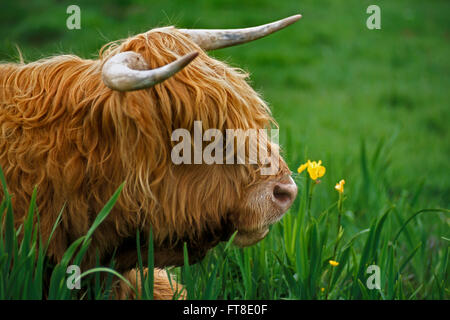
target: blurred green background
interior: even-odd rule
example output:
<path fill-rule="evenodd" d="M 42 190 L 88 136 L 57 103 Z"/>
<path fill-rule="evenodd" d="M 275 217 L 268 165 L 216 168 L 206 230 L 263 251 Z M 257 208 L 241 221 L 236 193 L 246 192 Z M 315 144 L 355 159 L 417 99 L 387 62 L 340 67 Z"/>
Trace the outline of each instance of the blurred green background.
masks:
<path fill-rule="evenodd" d="M 450 86 L 449 1 L 386 1 L 339 0 L 245 1 L 241 0 L 201 1 L 101 0 L 97 1 L 3 0 L 0 6 L 0 61 L 19 61 L 16 45 L 20 48 L 26 62 L 54 54 L 71 53 L 86 58 L 94 58 L 103 44 L 142 32 L 157 26 L 173 25 L 185 28 L 228 28 L 258 25 L 298 13 L 304 15 L 300 21 L 283 31 L 258 41 L 232 48 L 215 51 L 210 54 L 250 72 L 253 87 L 262 93 L 271 106 L 274 115 L 280 126 L 280 141 L 292 171 L 307 157 L 313 160 L 322 159 L 328 170 L 324 180 L 331 186 L 343 177 L 347 180 L 347 185 L 356 195 L 358 186 L 352 183 L 361 172 L 359 166 L 362 140 L 367 147 L 367 153 L 375 152 L 381 140 L 388 152 L 382 154 L 385 166 L 379 174 L 389 178 L 388 192 L 393 197 L 416 197 L 418 205 L 448 207 L 450 190 L 449 90 Z M 67 30 L 66 25 L 66 8 L 73 3 L 81 7 L 81 30 Z M 372 3 L 381 7 L 381 30 L 368 30 L 366 9 Z"/>

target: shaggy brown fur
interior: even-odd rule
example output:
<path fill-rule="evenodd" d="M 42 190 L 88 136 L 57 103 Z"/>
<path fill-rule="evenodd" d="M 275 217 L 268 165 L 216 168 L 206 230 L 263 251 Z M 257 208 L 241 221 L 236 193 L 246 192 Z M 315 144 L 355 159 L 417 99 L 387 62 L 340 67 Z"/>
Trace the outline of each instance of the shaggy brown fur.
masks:
<path fill-rule="evenodd" d="M 176 298 L 181 299 L 186 299 L 186 292 L 182 286 L 178 284 L 175 280 L 169 281 L 169 276 L 166 271 L 159 269 L 154 269 L 154 299 L 159 300 L 168 300 Z M 135 299 L 140 297 L 142 292 L 140 286 L 141 281 L 140 272 L 136 269 L 132 269 L 124 274 L 124 276 L 130 283 L 132 287 L 137 288 L 137 294 L 126 284 L 122 281 L 118 283 L 118 287 L 115 290 L 115 296 L 122 300 L 129 299 Z M 146 267 L 143 273 L 145 278 L 149 270 Z"/>
<path fill-rule="evenodd" d="M 184 127 L 192 132 L 194 120 L 202 120 L 203 129 L 216 128 L 223 131 L 227 128 L 265 128 L 274 124 L 268 108 L 262 99 L 246 82 L 247 74 L 210 57 L 189 38 L 172 27 L 156 29 L 106 46 L 101 50 L 98 60 L 87 60 L 71 55 L 56 56 L 27 64 L 0 64 L 0 162 L 13 197 L 17 227 L 23 222 L 34 186 L 38 185 L 38 201 L 43 239 L 47 238 L 61 208 L 66 204 L 60 225 L 54 233 L 48 255 L 56 263 L 70 244 L 87 231 L 97 214 L 122 182 L 126 182 L 117 204 L 95 233 L 83 267 L 94 265 L 96 250 L 100 255 L 101 261 L 106 263 L 115 249 L 119 271 L 127 272 L 136 266 L 136 248 L 134 240 L 137 228 L 146 235 L 152 225 L 155 244 L 155 267 L 182 264 L 182 242 L 187 241 L 194 260 L 201 259 L 207 250 L 228 237 L 236 229 L 246 232 L 258 229 L 264 223 L 258 215 L 261 208 L 251 207 L 247 200 L 248 195 L 258 188 L 258 183 L 268 178 L 259 175 L 259 165 L 174 165 L 170 158 L 171 147 L 176 143 L 170 141 L 172 130 Z M 110 56 L 123 51 L 136 51 L 144 57 L 150 68 L 160 67 L 187 53 L 198 51 L 199 55 L 190 65 L 169 79 L 149 89 L 127 92 L 117 92 L 106 87 L 101 80 L 102 65 Z M 285 163 L 280 159 L 279 176 L 290 173 Z"/>

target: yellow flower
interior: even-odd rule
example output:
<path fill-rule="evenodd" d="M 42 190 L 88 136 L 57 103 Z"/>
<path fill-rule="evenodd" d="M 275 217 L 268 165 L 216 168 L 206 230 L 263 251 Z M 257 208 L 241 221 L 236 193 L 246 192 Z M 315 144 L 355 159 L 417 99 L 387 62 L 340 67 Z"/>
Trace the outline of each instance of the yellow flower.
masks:
<path fill-rule="evenodd" d="M 341 179 L 343 180 L 338 181 L 340 182 L 336 184 L 335 188 L 339 193 L 343 193 L 344 192 L 344 188 L 345 180 Z"/>
<path fill-rule="evenodd" d="M 321 292 L 324 292 L 325 290 L 325 288 L 323 286 L 321 289 Z"/>
<path fill-rule="evenodd" d="M 320 160 L 317 162 L 314 161 L 309 164 L 308 168 L 308 172 L 311 178 L 311 179 L 316 180 L 316 179 L 321 177 L 325 174 L 326 170 L 324 166 L 320 165 L 322 164 L 322 161 Z"/>
<path fill-rule="evenodd" d="M 316 179 L 321 177 L 325 174 L 326 170 L 324 166 L 321 165 L 323 161 L 319 160 L 318 162 L 308 160 L 307 162 L 301 165 L 298 169 L 298 173 L 302 173 L 306 168 L 308 172 L 311 179 L 316 180 Z"/>
<path fill-rule="evenodd" d="M 329 264 L 334 267 L 338 266 L 339 264 L 339 262 L 333 260 L 329 260 Z"/>
<path fill-rule="evenodd" d="M 302 164 L 298 169 L 299 170 L 297 170 L 299 174 L 303 172 L 308 166 L 308 163 L 304 163 L 306 164 Z"/>

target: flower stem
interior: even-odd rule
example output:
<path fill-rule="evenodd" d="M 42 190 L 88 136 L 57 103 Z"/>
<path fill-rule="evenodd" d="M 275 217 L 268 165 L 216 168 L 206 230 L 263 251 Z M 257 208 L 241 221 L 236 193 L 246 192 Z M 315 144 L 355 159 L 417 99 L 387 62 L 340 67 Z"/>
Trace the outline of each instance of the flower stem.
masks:
<path fill-rule="evenodd" d="M 308 201 L 307 214 L 308 220 L 310 217 L 311 205 L 312 201 L 313 191 L 315 184 L 316 183 L 311 183 L 309 180 L 309 190 Z"/>
<path fill-rule="evenodd" d="M 334 247 L 333 254 L 333 260 L 337 259 L 336 258 L 337 249 L 340 241 L 340 237 L 339 236 L 341 228 L 341 219 L 343 208 L 343 194 L 341 193 L 339 193 L 338 208 L 338 214 L 337 233 L 337 239 Z"/>
<path fill-rule="evenodd" d="M 336 241 L 333 251 L 332 260 L 336 260 L 336 258 L 338 246 L 340 242 L 341 236 L 340 238 L 341 226 L 341 219 L 343 208 L 343 193 L 339 192 L 338 209 L 338 217 Z M 331 271 L 327 290 L 325 298 L 327 301 L 331 285 L 334 269 L 335 268 L 331 268 Z"/>

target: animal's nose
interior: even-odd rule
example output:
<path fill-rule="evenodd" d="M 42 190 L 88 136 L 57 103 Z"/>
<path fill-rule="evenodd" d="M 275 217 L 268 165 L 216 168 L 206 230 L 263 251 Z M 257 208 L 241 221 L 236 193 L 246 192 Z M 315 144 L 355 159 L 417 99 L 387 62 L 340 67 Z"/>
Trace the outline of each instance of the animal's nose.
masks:
<path fill-rule="evenodd" d="M 273 201 L 275 205 L 279 208 L 282 213 L 286 212 L 290 207 L 294 201 L 297 195 L 297 190 L 298 192 L 297 186 L 293 180 L 289 175 L 288 177 L 279 182 L 275 183 L 273 190 Z"/>

